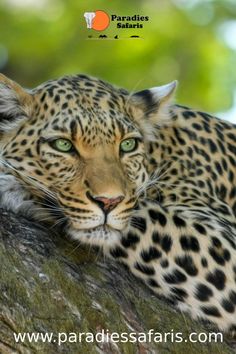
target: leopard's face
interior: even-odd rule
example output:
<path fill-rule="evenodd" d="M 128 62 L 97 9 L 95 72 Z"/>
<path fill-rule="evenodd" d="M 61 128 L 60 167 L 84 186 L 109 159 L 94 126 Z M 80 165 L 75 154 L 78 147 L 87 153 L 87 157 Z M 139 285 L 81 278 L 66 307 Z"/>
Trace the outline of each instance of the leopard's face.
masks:
<path fill-rule="evenodd" d="M 53 206 L 46 205 L 58 219 L 63 215 L 62 219 L 67 221 L 67 231 L 75 237 L 87 242 L 93 241 L 102 242 L 106 239 L 112 242 L 119 237 L 120 232 L 125 229 L 137 203 L 140 187 L 148 181 L 145 133 L 136 118 L 141 115 L 140 101 L 136 107 L 130 105 L 132 100 L 124 90 L 119 90 L 99 80 L 80 75 L 75 77 L 65 77 L 56 81 L 50 81 L 27 94 L 22 99 L 21 116 L 25 115 L 24 119 L 14 122 L 8 131 L 9 126 L 2 120 L 2 131 L 1 158 L 12 174 L 22 181 L 25 187 L 46 204 L 48 199 Z M 19 97 L 22 92 L 13 87 Z M 137 102 L 141 98 L 136 96 Z M 5 85 L 10 86 L 9 82 Z"/>

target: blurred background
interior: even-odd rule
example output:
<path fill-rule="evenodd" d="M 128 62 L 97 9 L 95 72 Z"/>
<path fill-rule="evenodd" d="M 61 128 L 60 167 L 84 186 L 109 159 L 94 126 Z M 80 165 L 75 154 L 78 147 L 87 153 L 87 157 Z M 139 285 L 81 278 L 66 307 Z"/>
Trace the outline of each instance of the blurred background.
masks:
<path fill-rule="evenodd" d="M 102 0 L 0 0 L 0 71 L 26 87 L 33 87 L 46 80 L 66 74 L 87 73 L 133 91 L 164 84 L 177 78 L 180 83 L 177 95 L 177 102 L 211 112 L 236 123 L 236 0 L 130 0 L 126 2 L 119 0 L 106 1 Z M 141 35 L 144 39 L 111 40 L 107 39 L 89 40 L 84 18 L 85 11 L 103 10 L 110 14 L 114 13 L 125 16 L 137 14 L 151 17 L 142 30 L 120 30 L 116 32 L 110 28 L 103 32 L 109 37 L 118 33 L 121 38 L 129 35 Z"/>

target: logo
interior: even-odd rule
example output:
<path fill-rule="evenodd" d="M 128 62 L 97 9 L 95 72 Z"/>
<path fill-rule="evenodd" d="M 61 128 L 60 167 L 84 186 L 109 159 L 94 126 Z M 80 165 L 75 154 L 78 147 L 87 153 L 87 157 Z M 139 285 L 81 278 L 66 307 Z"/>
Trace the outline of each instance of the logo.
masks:
<path fill-rule="evenodd" d="M 93 29 L 97 31 L 102 31 L 106 29 L 109 25 L 110 23 L 110 19 L 109 15 L 105 12 L 101 10 L 98 10 L 94 12 L 85 12 L 84 15 L 88 29 Z"/>
<path fill-rule="evenodd" d="M 84 14 L 85 22 L 86 20 L 87 29 L 91 30 L 100 31 L 105 31 L 109 26 L 109 35 L 105 34 L 95 35 L 91 32 L 88 36 L 88 39 L 94 40 L 99 39 L 108 39 L 112 40 L 123 39 L 143 39 L 143 37 L 139 35 L 141 29 L 144 29 L 146 23 L 150 20 L 149 16 L 137 14 L 122 16 L 119 14 L 108 14 L 102 10 L 95 10 L 97 11 L 85 12 Z M 129 30 L 135 30 L 139 33 L 133 33 Z M 127 34 L 127 29 L 129 31 Z"/>

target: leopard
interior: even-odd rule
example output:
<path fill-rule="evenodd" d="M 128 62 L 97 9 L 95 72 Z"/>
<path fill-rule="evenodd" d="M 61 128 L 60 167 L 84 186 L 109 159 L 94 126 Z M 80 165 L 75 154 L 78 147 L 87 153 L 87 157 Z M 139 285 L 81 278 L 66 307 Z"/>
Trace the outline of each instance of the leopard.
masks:
<path fill-rule="evenodd" d="M 140 279 L 159 297 L 163 297 L 181 311 L 188 312 L 195 320 L 206 321 L 227 332 L 236 330 L 236 125 L 199 110 L 180 105 L 175 103 L 176 82 L 135 92 L 130 92 L 88 75 L 70 75 L 47 81 L 33 89 L 26 89 L 2 74 L 0 78 L 0 207 L 41 223 L 45 222 L 58 227 L 75 241 L 98 248 L 108 257 L 121 263 Z"/>

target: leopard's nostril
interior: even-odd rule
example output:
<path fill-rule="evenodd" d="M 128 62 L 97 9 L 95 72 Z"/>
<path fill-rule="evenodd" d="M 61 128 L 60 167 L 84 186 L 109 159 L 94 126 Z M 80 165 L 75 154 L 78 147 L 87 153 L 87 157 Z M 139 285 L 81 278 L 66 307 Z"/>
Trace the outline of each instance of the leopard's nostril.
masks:
<path fill-rule="evenodd" d="M 86 194 L 88 198 L 89 199 L 95 203 L 106 213 L 107 213 L 114 209 L 124 198 L 125 197 L 121 195 L 117 197 L 114 197 L 110 198 L 102 196 L 92 196 L 88 191 L 87 194 Z"/>

